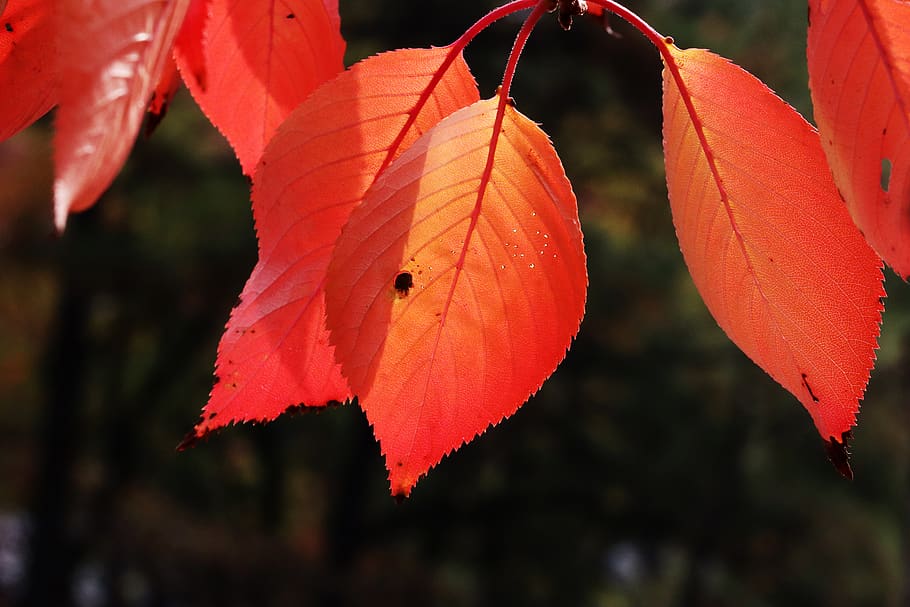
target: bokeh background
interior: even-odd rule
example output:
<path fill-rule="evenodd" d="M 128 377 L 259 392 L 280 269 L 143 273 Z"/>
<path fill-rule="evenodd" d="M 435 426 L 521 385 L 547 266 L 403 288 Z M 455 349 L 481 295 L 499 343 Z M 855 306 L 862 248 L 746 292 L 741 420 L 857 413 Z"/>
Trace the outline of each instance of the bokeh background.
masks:
<path fill-rule="evenodd" d="M 653 607 L 672 606 L 910 606 L 910 438 L 906 400 L 910 390 L 910 290 L 890 273 L 881 348 L 853 444 L 854 483 L 841 479 L 827 461 L 811 420 L 798 403 L 741 354 L 715 325 L 694 290 L 675 241 L 661 163 L 660 59 L 642 37 L 614 19 L 615 36 L 583 19 L 567 34 L 546 18 L 529 41 L 512 91 L 519 108 L 551 134 L 578 196 L 589 261 L 589 305 L 579 336 L 560 369 L 517 414 L 441 463 L 400 505 L 389 496 L 383 461 L 363 415 L 355 405 L 283 417 L 269 425 L 230 428 L 187 452 L 174 451 L 208 397 L 216 346 L 231 307 L 255 261 L 256 247 L 245 181 L 230 150 L 183 91 L 153 137 L 140 139 L 124 171 L 94 210 L 72 218 L 65 237 L 51 237 L 51 116 L 0 147 L 0 604 L 64 607 L 360 605 Z M 806 4 L 789 0 L 630 0 L 629 5 L 681 46 L 709 47 L 749 68 L 810 117 L 805 68 Z M 349 63 L 384 49 L 449 44 L 494 2 L 340 0 Z M 520 18 L 504 20 L 480 36 L 466 53 L 486 97 L 494 93 Z"/>

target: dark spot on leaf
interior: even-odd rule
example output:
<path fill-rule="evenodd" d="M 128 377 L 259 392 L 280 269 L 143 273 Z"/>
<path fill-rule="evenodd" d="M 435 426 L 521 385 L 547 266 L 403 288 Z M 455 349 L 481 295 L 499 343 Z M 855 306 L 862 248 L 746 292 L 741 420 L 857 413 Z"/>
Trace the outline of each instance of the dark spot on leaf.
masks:
<path fill-rule="evenodd" d="M 807 374 L 801 374 L 803 384 L 813 401 L 817 403 L 819 400 L 814 393 L 809 383 Z"/>
<path fill-rule="evenodd" d="M 834 467 L 843 477 L 849 480 L 854 480 L 853 472 L 849 462 L 849 456 L 848 443 L 852 438 L 852 433 L 848 431 L 843 433 L 840 442 L 832 437 L 825 443 L 826 454 Z"/>
<path fill-rule="evenodd" d="M 888 158 L 883 158 L 881 161 L 881 165 L 880 186 L 884 192 L 888 192 L 892 173 L 892 161 Z"/>
<path fill-rule="evenodd" d="M 290 13 L 286 15 L 286 19 L 290 19 L 289 20 L 296 18 L 295 17 L 294 13 Z"/>
<path fill-rule="evenodd" d="M 210 420 L 214 419 L 217 415 L 217 412 L 212 412 L 208 415 L 208 419 Z"/>
<path fill-rule="evenodd" d="M 398 274 L 395 279 L 394 283 L 394 287 L 401 297 L 404 297 L 408 295 L 410 290 L 413 286 L 413 278 L 410 272 L 405 271 Z"/>
<path fill-rule="evenodd" d="M 294 415 L 304 413 L 318 413 L 324 410 L 336 408 L 344 405 L 347 403 L 335 400 L 331 400 L 323 405 L 308 405 L 302 402 L 288 406 L 283 413 L 286 415 Z"/>
<path fill-rule="evenodd" d="M 167 114 L 169 105 L 166 101 L 161 104 L 160 109 L 156 112 L 149 112 L 146 122 L 144 132 L 146 138 L 150 137 L 154 132 Z M 154 95 L 153 98 L 150 104 L 154 102 Z"/>
<path fill-rule="evenodd" d="M 199 441 L 202 437 L 196 433 L 195 429 L 189 432 L 177 446 L 177 451 L 183 451 L 190 448 L 194 447 Z"/>
<path fill-rule="evenodd" d="M 306 409 L 305 403 L 298 403 L 289 406 L 285 409 L 284 414 L 289 415 L 293 415 L 301 413 Z"/>
<path fill-rule="evenodd" d="M 13 33 L 14 31 L 13 27 L 12 27 L 11 23 L 7 22 L 5 24 L 5 30 L 10 33 Z"/>

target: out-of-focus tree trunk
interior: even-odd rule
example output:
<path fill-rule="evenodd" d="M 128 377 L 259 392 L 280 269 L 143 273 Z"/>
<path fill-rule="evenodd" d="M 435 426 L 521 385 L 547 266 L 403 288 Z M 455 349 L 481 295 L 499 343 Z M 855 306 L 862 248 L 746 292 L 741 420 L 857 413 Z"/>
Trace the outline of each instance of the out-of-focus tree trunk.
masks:
<path fill-rule="evenodd" d="M 72 577 L 76 556 L 76 548 L 67 523 L 73 499 L 73 467 L 78 453 L 79 425 L 84 406 L 86 360 L 88 356 L 88 319 L 91 295 L 80 281 L 79 271 L 73 268 L 64 243 L 58 265 L 60 289 L 55 325 L 47 344 L 43 372 L 45 399 L 36 459 L 38 464 L 31 506 L 31 526 L 24 605 L 66 607 L 72 603 Z M 90 213 L 71 223 L 89 227 L 95 221 Z"/>

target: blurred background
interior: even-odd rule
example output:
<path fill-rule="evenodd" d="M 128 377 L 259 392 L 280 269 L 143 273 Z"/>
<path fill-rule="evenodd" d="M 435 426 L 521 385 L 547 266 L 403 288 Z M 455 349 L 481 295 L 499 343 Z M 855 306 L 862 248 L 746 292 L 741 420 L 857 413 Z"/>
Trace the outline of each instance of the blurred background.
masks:
<path fill-rule="evenodd" d="M 246 185 L 231 151 L 183 91 L 153 137 L 140 139 L 125 169 L 94 210 L 72 218 L 64 238 L 51 237 L 51 117 L 0 145 L 0 580 L 0 605 L 117 606 L 371 605 L 648 607 L 677 606 L 910 606 L 910 435 L 905 395 L 910 394 L 910 291 L 890 273 L 881 347 L 853 443 L 854 483 L 843 480 L 829 464 L 810 418 L 796 401 L 745 358 L 717 327 L 698 298 L 678 250 L 667 201 L 661 148 L 660 65 L 657 53 L 640 35 L 613 19 L 614 36 L 584 19 L 566 34 L 548 17 L 537 28 L 522 59 L 512 93 L 521 111 L 543 125 L 554 141 L 577 192 L 589 259 L 590 287 L 587 315 L 571 351 L 554 376 L 517 414 L 441 463 L 402 504 L 390 498 L 384 465 L 363 415 L 355 405 L 283 417 L 269 425 L 230 428 L 184 453 L 174 450 L 207 400 L 218 338 L 257 255 Z M 747 67 L 809 116 L 805 69 L 806 4 L 789 0 L 631 0 L 628 5 L 683 47 L 709 47 Z M 349 63 L 384 49 L 448 44 L 495 2 L 340 0 Z M 466 52 L 485 98 L 493 95 L 520 20 L 516 16 L 483 33 Z"/>

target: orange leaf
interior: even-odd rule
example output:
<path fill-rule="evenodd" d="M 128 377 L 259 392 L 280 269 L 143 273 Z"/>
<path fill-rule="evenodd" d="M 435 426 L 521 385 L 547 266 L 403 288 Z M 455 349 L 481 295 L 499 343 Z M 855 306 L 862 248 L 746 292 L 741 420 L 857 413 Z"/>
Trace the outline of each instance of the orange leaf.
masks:
<path fill-rule="evenodd" d="M 869 242 L 904 280 L 910 278 L 910 3 L 905 0 L 811 0 L 808 45 L 808 63 L 815 118 L 835 181 L 846 202 L 855 221 Z"/>
<path fill-rule="evenodd" d="M 123 164 L 134 142 L 151 95 L 169 60 L 172 45 L 190 0 L 107 0 L 90 2 L 86 0 L 62 0 L 57 5 L 66 26 L 59 29 L 58 40 L 62 62 L 60 72 L 60 106 L 57 112 L 55 143 L 55 222 L 59 231 L 64 228 L 68 213 L 89 208 L 111 183 Z"/>
<path fill-rule="evenodd" d="M 52 3 L 47 0 L 11 0 L 0 16 L 0 92 L 0 141 L 4 140 L 31 124 L 52 108 L 56 100 L 55 40 L 56 30 Z"/>
<path fill-rule="evenodd" d="M 317 86 L 343 70 L 344 42 L 340 35 L 337 18 L 337 0 L 286 0 L 279 2 L 209 0 L 209 14 L 205 25 L 203 47 L 207 81 L 204 88 L 193 74 L 195 66 L 183 52 L 178 52 L 178 60 L 184 79 L 194 98 L 214 125 L 224 134 L 233 147 L 245 174 L 251 175 L 266 145 L 278 126 Z"/>
<path fill-rule="evenodd" d="M 202 420 L 195 430 L 197 437 L 229 422 L 272 419 L 289 407 L 299 403 L 314 406 L 350 399 L 350 391 L 336 364 L 325 326 L 323 283 L 332 248 L 351 212 L 371 183 L 428 84 L 448 53 L 448 47 L 426 50 L 405 50 L 382 54 L 359 63 L 321 87 L 289 116 L 266 149 L 254 177 L 252 198 L 259 239 L 260 258 L 241 295 L 241 304 L 233 311 L 219 349 L 216 373 L 221 380 L 214 386 Z M 445 74 L 401 142 L 407 145 L 446 115 L 478 99 L 477 87 L 460 56 Z"/>
<path fill-rule="evenodd" d="M 556 368 L 577 331 L 583 314 L 587 279 L 575 198 L 555 151 L 543 131 L 508 105 L 501 129 L 495 129 L 496 98 L 476 103 L 446 118 L 403 153 L 374 183 L 344 229 L 333 254 L 326 286 L 327 320 L 339 362 L 372 425 L 386 459 L 393 494 L 406 496 L 420 476 L 448 453 L 517 410 Z M 498 140 L 494 164 L 487 166 L 491 144 Z"/>
<path fill-rule="evenodd" d="M 667 44 L 673 60 L 664 71 L 664 144 L 670 202 L 682 252 L 699 292 L 721 328 L 757 364 L 801 401 L 812 417 L 823 439 L 839 442 L 854 422 L 873 365 L 884 295 L 880 260 L 864 241 L 837 194 L 816 132 L 802 117 L 753 76 L 719 56 L 700 49 L 682 50 Z"/>

